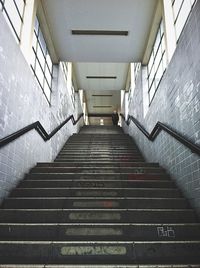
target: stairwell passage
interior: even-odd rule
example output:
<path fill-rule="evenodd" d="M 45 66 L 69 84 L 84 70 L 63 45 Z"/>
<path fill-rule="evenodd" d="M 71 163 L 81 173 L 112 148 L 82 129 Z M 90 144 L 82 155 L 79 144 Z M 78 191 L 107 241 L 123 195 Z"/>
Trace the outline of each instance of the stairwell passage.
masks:
<path fill-rule="evenodd" d="M 83 127 L 79 134 L 73 135 L 67 142 L 53 163 L 38 163 L 4 202 L 0 210 L 0 267 L 34 267 L 62 267 L 178 267 L 200 267 L 200 226 L 194 211 L 165 171 L 156 163 L 146 163 L 133 140 L 118 127 Z"/>

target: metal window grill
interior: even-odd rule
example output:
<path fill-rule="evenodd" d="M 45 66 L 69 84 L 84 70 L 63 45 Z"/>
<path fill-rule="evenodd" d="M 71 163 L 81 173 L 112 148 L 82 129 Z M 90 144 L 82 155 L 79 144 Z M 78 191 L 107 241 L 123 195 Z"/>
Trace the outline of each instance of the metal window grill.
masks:
<path fill-rule="evenodd" d="M 166 65 L 165 40 L 164 33 L 163 20 L 161 20 L 156 36 L 155 41 L 153 45 L 152 51 L 150 55 L 149 61 L 147 67 L 147 73 L 148 87 L 149 105 L 150 105 L 154 97 L 161 80 L 166 69 Z"/>
<path fill-rule="evenodd" d="M 32 48 L 32 57 L 33 57 L 31 65 L 32 70 L 44 94 L 49 104 L 50 104 L 51 100 L 52 85 L 53 73 L 53 66 L 52 62 L 46 43 L 40 27 L 40 24 L 37 17 L 36 17 L 35 21 L 34 32 Z"/>
<path fill-rule="evenodd" d="M 1 9 L 12 31 L 18 42 L 20 42 L 21 33 L 23 24 L 24 14 L 25 10 L 26 0 L 0 0 L 0 3 Z"/>

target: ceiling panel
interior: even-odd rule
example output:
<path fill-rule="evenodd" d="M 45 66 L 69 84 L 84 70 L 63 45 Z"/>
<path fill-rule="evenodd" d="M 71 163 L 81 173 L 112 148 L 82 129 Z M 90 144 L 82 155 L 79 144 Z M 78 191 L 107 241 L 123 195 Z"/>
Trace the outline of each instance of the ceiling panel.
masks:
<path fill-rule="evenodd" d="M 128 63 L 74 63 L 73 66 L 78 85 L 79 88 L 86 90 L 121 90 L 125 88 L 125 87 L 129 65 Z M 107 76 L 105 77 L 112 76 L 116 77 L 116 79 L 89 79 L 85 78 L 88 76 Z"/>
<path fill-rule="evenodd" d="M 64 61 L 87 62 L 137 62 L 142 60 L 151 25 L 154 15 L 156 5 L 159 0 L 73 0 L 43 0 L 42 3 L 52 37 L 53 42 L 59 59 Z M 91 35 L 72 35 L 71 30 L 92 30 L 121 31 L 128 31 L 128 36 Z"/>

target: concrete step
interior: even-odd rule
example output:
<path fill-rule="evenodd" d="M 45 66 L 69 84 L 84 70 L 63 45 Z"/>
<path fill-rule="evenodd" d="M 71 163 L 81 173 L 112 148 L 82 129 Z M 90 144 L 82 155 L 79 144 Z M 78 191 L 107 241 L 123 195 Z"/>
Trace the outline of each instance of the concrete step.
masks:
<path fill-rule="evenodd" d="M 69 153 L 65 153 L 63 154 L 58 154 L 57 157 L 77 159 L 82 159 L 80 158 L 87 159 L 91 159 L 89 158 L 98 159 L 105 159 L 109 161 L 110 159 L 110 161 L 114 160 L 118 160 L 119 162 L 123 160 L 130 161 L 134 161 L 136 159 L 143 159 L 142 162 L 144 161 L 144 160 L 140 154 L 97 154 L 99 153 L 95 154 L 94 153 L 90 154 L 86 154 L 76 153 L 77 154 Z"/>
<path fill-rule="evenodd" d="M 72 153 L 91 154 L 130 154 L 132 153 L 139 154 L 138 150 L 134 149 L 111 149 L 93 148 L 84 149 L 82 148 L 74 148 L 70 149 L 62 149 L 60 153 L 60 154 L 67 153 Z"/>
<path fill-rule="evenodd" d="M 197 221 L 196 215 L 192 209 L 105 209 L 40 209 L 0 209 L 0 222 L 3 223 L 168 223 L 193 223 Z"/>
<path fill-rule="evenodd" d="M 47 173 L 30 173 L 26 175 L 26 179 L 30 179 L 39 180 L 43 179 L 48 180 L 58 180 L 62 179 L 66 180 L 70 179 L 93 180 L 97 179 L 100 180 L 127 180 L 131 181 L 140 180 L 155 180 L 160 181 L 165 180 L 169 180 L 169 176 L 166 174 L 155 173 L 149 174 L 144 174 L 124 173 L 114 173 L 116 174 L 110 173 L 95 173 L 97 174 L 88 173 L 82 174 L 84 173 L 64 173 L 66 174 L 60 173 L 51 173 L 53 174 Z"/>
<path fill-rule="evenodd" d="M 179 209 L 190 208 L 189 203 L 183 198 L 150 198 L 152 199 L 141 197 L 143 198 L 123 198 L 125 197 L 117 198 L 104 198 L 74 197 L 66 198 L 68 197 L 57 198 L 59 197 L 53 198 L 52 197 L 48 198 L 44 197 L 36 198 L 26 197 L 28 198 L 6 198 L 3 203 L 2 208 L 41 208 L 48 209 L 75 208 L 75 209 L 80 208 L 100 208 L 104 209 L 117 208 L 121 209 L 125 208 L 130 209 L 128 208 L 141 209 L 159 208 L 174 209 L 172 208 Z"/>
<path fill-rule="evenodd" d="M 99 162 L 114 162 L 112 163 L 119 162 L 145 162 L 143 158 L 141 157 L 109 157 L 93 156 L 89 156 L 86 158 L 81 156 L 75 156 L 71 157 L 67 156 L 57 156 L 55 160 L 56 163 L 57 161 L 64 162 L 85 162 L 87 158 L 87 163 L 88 162 L 94 161 Z"/>
<path fill-rule="evenodd" d="M 104 144 L 98 145 L 98 147 L 97 148 L 97 144 L 72 144 L 68 143 L 61 149 L 64 150 L 73 150 L 71 149 L 80 150 L 112 150 L 138 150 L 138 148 L 137 147 L 130 144 L 122 144 L 118 145 Z"/>
<path fill-rule="evenodd" d="M 67 188 L 61 187 L 63 188 L 16 188 L 11 192 L 10 197 L 71 197 L 106 197 L 110 198 L 115 197 L 145 197 L 150 198 L 154 197 L 154 198 L 158 197 L 167 198 L 175 198 L 182 197 L 181 193 L 178 189 L 174 188 L 117 188 L 101 188 L 93 187 L 95 188 L 89 187 L 82 188 L 76 187 L 77 188 L 71 187 L 65 187 Z"/>
<path fill-rule="evenodd" d="M 56 263 L 61 264 L 106 264 L 150 264 L 157 264 L 162 263 L 169 264 L 173 263 L 180 264 L 189 263 L 196 264 L 200 262 L 200 241 L 176 241 L 171 242 L 167 241 L 148 241 L 120 242 L 116 243 L 115 241 L 105 242 L 96 241 L 92 242 L 88 241 L 84 242 L 38 241 L 0 241 L 0 247 L 1 263 L 27 264 L 32 263 L 41 264 L 39 263 L 54 264 Z"/>
<path fill-rule="evenodd" d="M 93 187 L 102 188 L 158 188 L 175 188 L 175 185 L 173 181 L 165 180 L 135 180 L 131 181 L 127 180 L 109 180 L 111 179 L 103 180 L 99 180 L 93 179 L 95 180 L 78 179 L 58 180 L 60 179 L 51 180 L 45 179 L 47 180 L 36 180 L 30 179 L 28 180 L 23 180 L 18 187 L 27 188 L 45 188 L 49 187 L 51 188 L 72 187 L 90 187 L 95 188 Z"/>
<path fill-rule="evenodd" d="M 113 137 L 109 138 L 107 138 L 99 137 L 99 139 L 92 137 L 84 138 L 83 136 L 79 137 L 81 138 L 75 139 L 70 138 L 65 145 L 69 144 L 72 145 L 70 144 L 90 145 L 94 145 L 94 144 L 106 146 L 104 145 L 112 145 L 114 146 L 119 145 L 124 145 L 131 144 L 129 145 L 133 146 L 137 147 L 135 143 L 134 143 L 132 139 L 122 138 L 118 139 Z"/>
<path fill-rule="evenodd" d="M 166 241 L 189 240 L 200 240 L 200 223 L 192 224 L 113 224 L 66 224 L 68 223 L 60 224 L 30 224 L 16 223 L 17 224 L 6 223 L 8 224 L 0 223 L 0 236 L 3 241 L 13 240 L 24 241 L 32 240 L 33 241 L 70 241 L 82 241 L 86 240 L 95 241 L 111 241 L 114 239 L 118 241 Z"/>
<path fill-rule="evenodd" d="M 124 264 L 119 265 L 113 264 L 115 265 L 95 265 L 83 265 L 77 264 L 79 265 L 65 264 L 60 264 L 62 265 L 56 264 L 57 265 L 35 264 L 31 265 L 29 264 L 25 265 L 19 264 L 20 265 L 16 264 L 12 265 L 12 264 L 7 265 L 3 264 L 2 266 L 0 263 L 0 268 L 199 268 L 200 266 L 200 264 L 194 265 L 196 264 L 173 264 L 165 265 L 161 264 L 151 265 L 143 265 L 145 264 L 139 265 L 140 264 L 132 265 L 122 265 Z"/>
<path fill-rule="evenodd" d="M 161 168 L 155 167 L 142 167 L 144 166 L 138 167 L 104 167 L 106 166 L 98 167 L 91 166 L 75 167 L 40 167 L 36 166 L 29 171 L 32 173 L 80 173 L 121 173 L 150 174 L 155 173 L 164 174 L 165 170 Z"/>
<path fill-rule="evenodd" d="M 129 145 L 133 147 L 138 148 L 137 145 L 130 140 L 122 139 L 115 140 L 107 139 L 102 140 L 92 139 L 91 137 L 91 140 L 87 139 L 75 140 L 69 139 L 65 145 L 62 147 L 67 146 L 86 146 L 96 146 L 94 145 L 102 146 L 107 147 L 105 146 L 112 147 L 129 146 Z"/>
<path fill-rule="evenodd" d="M 109 159 L 118 158 L 123 158 L 127 159 L 142 158 L 142 156 L 141 154 L 137 152 L 125 153 L 120 153 L 120 152 L 116 154 L 116 153 L 109 152 L 99 153 L 100 152 L 93 153 L 95 152 L 86 153 L 82 152 L 81 154 L 81 149 L 79 152 L 69 151 L 60 152 L 58 155 L 61 156 L 66 156 L 81 157 L 85 157 L 83 156 L 88 155 L 90 157 L 95 156 L 93 157 L 106 158 L 111 158 Z"/>
<path fill-rule="evenodd" d="M 145 162 L 143 158 L 137 158 L 127 159 L 121 158 L 123 159 L 116 158 L 94 157 L 88 157 L 87 160 L 88 163 L 93 162 L 98 162 L 107 163 L 107 161 L 110 162 L 114 163 L 117 162 L 123 163 L 130 162 L 134 163 L 141 162 Z M 74 158 L 58 156 L 54 161 L 55 162 L 63 162 L 76 163 L 81 163 L 86 161 L 86 159 L 82 157 L 72 157 Z"/>
<path fill-rule="evenodd" d="M 116 143 L 106 142 L 94 142 L 86 143 L 82 142 L 78 143 L 67 142 L 63 147 L 63 148 L 76 147 L 78 148 L 83 147 L 87 147 L 85 148 L 91 147 L 95 148 L 97 147 L 96 144 L 99 147 L 107 149 L 110 148 L 117 148 L 121 149 L 125 148 L 130 149 L 130 148 L 137 149 L 138 147 L 134 144 L 130 142 L 121 142 L 117 144 Z"/>
<path fill-rule="evenodd" d="M 164 267 L 161 263 L 169 264 L 167 268 L 186 268 L 198 266 L 200 262 L 200 224 L 194 211 L 165 172 L 157 163 L 146 163 L 137 147 L 130 138 L 122 133 L 101 135 L 98 133 L 73 135 L 64 146 L 54 163 L 38 163 L 20 184 L 4 202 L 0 211 L 0 267 L 6 268 L 8 262 L 11 267 L 29 268 L 33 266 L 35 268 L 62 268 L 66 267 L 101 268 L 143 267 L 155 268 Z M 105 127 L 103 131 L 114 132 L 121 129 L 114 127 L 109 128 Z M 87 127 L 82 132 L 92 130 Z M 97 132 L 97 128 L 91 128 Z"/>
<path fill-rule="evenodd" d="M 108 162 L 110 161 L 103 162 L 97 161 L 99 162 L 92 160 L 94 161 L 88 162 L 89 161 L 81 162 L 73 162 L 75 163 L 67 162 L 52 162 L 54 163 L 48 162 L 43 162 L 37 163 L 37 166 L 35 167 L 95 167 L 95 168 L 99 167 L 103 168 L 104 167 L 139 167 L 137 168 L 144 167 L 159 167 L 159 164 L 157 163 L 136 162 Z"/>
<path fill-rule="evenodd" d="M 140 156 L 140 154 L 136 151 L 128 151 L 130 152 L 124 151 L 126 152 L 120 151 L 90 151 L 86 151 L 76 150 L 78 151 L 70 150 L 72 151 L 66 150 L 68 151 L 62 151 L 59 153 L 59 157 L 61 155 L 66 155 L 64 156 L 70 155 L 74 156 L 78 155 L 83 156 L 83 157 L 88 155 L 91 156 L 112 156 L 125 157 L 129 156 L 130 157 Z"/>

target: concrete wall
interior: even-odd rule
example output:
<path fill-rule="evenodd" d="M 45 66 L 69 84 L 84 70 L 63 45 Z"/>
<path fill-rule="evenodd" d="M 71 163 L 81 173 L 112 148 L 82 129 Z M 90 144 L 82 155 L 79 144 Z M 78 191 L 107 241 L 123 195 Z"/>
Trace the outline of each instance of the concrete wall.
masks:
<path fill-rule="evenodd" d="M 58 65 L 54 67 L 53 82 L 52 104 L 50 108 L 32 72 L 12 34 L 1 12 L 0 13 L 0 103 L 0 138 L 4 137 L 24 127 L 29 124 L 39 120 L 49 134 L 50 132 L 65 119 L 73 113 L 77 119 L 78 114 L 82 112 L 78 94 L 76 97 L 76 104 L 75 109 L 72 104 L 71 98 L 68 94 L 65 81 L 61 69 Z M 82 122 L 75 126 L 70 122 L 62 128 L 51 140 L 45 143 L 35 130 L 26 134 L 15 141 L 0 149 L 0 199 L 4 198 L 9 192 L 24 176 L 24 174 L 38 162 L 43 161 L 51 161 L 55 158 L 59 151 L 70 135 L 78 131 L 79 127 Z"/>
<path fill-rule="evenodd" d="M 197 144 L 200 144 L 200 52 L 200 1 L 197 2 L 178 42 L 176 50 L 168 67 L 164 75 L 159 87 L 150 107 L 145 111 L 147 94 L 146 92 L 146 83 L 147 83 L 145 66 L 141 70 L 137 80 L 136 87 L 133 94 L 132 102 L 129 107 L 129 113 L 138 119 L 150 133 L 158 120 L 172 127 L 183 134 Z M 189 199 L 193 206 L 200 212 L 200 158 L 167 134 L 163 130 L 153 143 L 147 140 L 143 134 L 142 135 L 132 122 L 128 128 L 124 124 L 124 128 L 135 140 L 145 157 L 147 161 L 158 162 L 162 165 L 176 182 Z"/>

